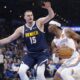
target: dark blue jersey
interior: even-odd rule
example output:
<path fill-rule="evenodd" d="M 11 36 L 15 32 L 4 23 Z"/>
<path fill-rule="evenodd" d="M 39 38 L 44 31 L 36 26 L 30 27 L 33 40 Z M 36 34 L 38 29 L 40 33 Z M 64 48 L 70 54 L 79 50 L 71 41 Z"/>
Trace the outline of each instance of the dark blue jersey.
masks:
<path fill-rule="evenodd" d="M 24 27 L 24 40 L 26 44 L 27 48 L 29 52 L 39 52 L 44 50 L 49 48 L 48 47 L 45 37 L 45 33 L 40 31 L 37 26 L 36 23 L 35 21 L 35 23 L 32 27 L 32 29 L 28 28 L 25 24 Z"/>

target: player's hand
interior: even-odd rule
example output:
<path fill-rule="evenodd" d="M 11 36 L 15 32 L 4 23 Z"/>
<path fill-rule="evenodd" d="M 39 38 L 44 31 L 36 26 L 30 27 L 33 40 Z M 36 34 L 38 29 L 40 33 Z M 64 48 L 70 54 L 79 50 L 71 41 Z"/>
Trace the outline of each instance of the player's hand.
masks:
<path fill-rule="evenodd" d="M 54 52 L 56 55 L 56 57 L 59 56 L 60 50 L 59 52 L 59 48 L 54 48 L 53 54 Z"/>
<path fill-rule="evenodd" d="M 48 0 L 47 2 L 43 2 L 42 8 L 49 9 L 47 8 L 51 8 L 51 4 Z"/>

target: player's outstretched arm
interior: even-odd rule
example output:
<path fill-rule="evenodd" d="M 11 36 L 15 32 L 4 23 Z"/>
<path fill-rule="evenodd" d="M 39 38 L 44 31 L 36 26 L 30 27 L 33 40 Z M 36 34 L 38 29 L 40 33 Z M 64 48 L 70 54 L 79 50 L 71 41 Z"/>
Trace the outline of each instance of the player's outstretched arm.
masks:
<path fill-rule="evenodd" d="M 45 5 L 42 5 L 42 9 L 43 8 L 48 10 L 48 15 L 45 17 L 39 18 L 38 21 L 43 25 L 53 18 L 55 15 L 55 14 L 52 8 L 51 7 L 51 3 L 47 1 L 47 2 L 42 3 Z"/>
<path fill-rule="evenodd" d="M 80 41 L 80 35 L 73 31 L 72 29 L 68 28 L 64 31 L 66 31 L 67 36 L 77 41 Z"/>
<path fill-rule="evenodd" d="M 21 27 L 17 28 L 13 34 L 8 37 L 5 38 L 0 40 L 0 45 L 3 45 L 9 43 L 14 40 L 18 38 L 21 34 L 21 28 L 19 28 Z"/>

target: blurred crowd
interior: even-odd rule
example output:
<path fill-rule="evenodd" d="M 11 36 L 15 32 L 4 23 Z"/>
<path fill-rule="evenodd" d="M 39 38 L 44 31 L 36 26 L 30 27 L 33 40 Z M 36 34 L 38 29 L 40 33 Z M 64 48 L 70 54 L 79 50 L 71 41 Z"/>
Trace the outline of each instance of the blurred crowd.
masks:
<path fill-rule="evenodd" d="M 23 56 L 26 54 L 27 54 L 26 44 L 25 46 L 24 41 L 23 43 L 21 39 L 19 39 L 17 40 L 16 41 L 6 45 L 2 46 L 0 50 L 0 80 L 20 80 L 18 74 L 18 70 L 21 63 L 22 57 Z M 49 63 L 52 65 L 47 66 L 46 71 L 45 70 L 46 77 L 52 77 L 53 75 L 54 74 L 52 68 L 53 70 L 52 60 L 50 59 Z M 32 80 L 34 80 L 31 78 L 35 78 L 36 74 L 34 68 L 30 70 L 29 70 L 27 74 L 28 74 L 31 79 Z M 51 69 L 52 70 L 49 69 L 50 67 Z"/>
<path fill-rule="evenodd" d="M 0 80 L 21 80 L 19 79 L 18 70 L 21 63 L 22 58 L 26 53 L 27 55 L 27 51 L 26 46 L 22 40 L 20 39 L 16 40 L 16 41 L 6 45 L 2 46 L 0 50 Z M 53 73 L 57 70 L 54 70 L 53 62 L 52 59 L 52 55 L 49 62 L 49 64 L 50 65 L 46 66 L 45 76 L 47 77 L 51 77 L 55 74 Z M 36 75 L 35 71 L 36 72 L 35 70 L 36 66 L 35 64 L 34 68 L 30 69 L 27 74 L 28 74 L 28 75 L 31 79 L 32 80 L 33 80 L 33 77 L 34 79 Z"/>
<path fill-rule="evenodd" d="M 26 46 L 22 40 L 23 39 L 19 39 L 9 44 L 2 46 L 0 50 L 0 80 L 20 80 L 18 74 L 17 74 L 20 64 L 21 64 L 22 56 L 25 56 L 23 55 L 28 53 L 27 52 Z M 47 65 L 45 73 L 46 77 L 53 77 L 53 75 L 54 75 L 56 71 L 62 63 L 60 64 L 58 64 L 59 60 L 57 57 L 56 58 L 54 54 L 50 56 L 52 57 L 50 58 L 48 66 Z M 29 73 L 28 73 L 31 78 L 32 78 L 31 76 L 35 77 L 34 76 L 36 75 L 34 69 L 31 69 L 32 72 L 30 74 L 30 70 Z M 80 45 L 79 47 L 79 52 L 80 50 Z M 32 80 L 34 79 L 30 79 Z"/>
<path fill-rule="evenodd" d="M 20 65 L 23 54 L 27 53 L 26 52 L 26 49 L 24 44 L 20 42 L 22 41 L 18 40 L 17 39 L 16 44 L 12 43 L 5 45 L 1 48 L 0 53 L 0 68 L 1 66 L 0 71 L 0 77 L 1 79 L 0 80 L 4 80 L 8 79 L 9 80 L 9 78 L 15 78 L 13 77 L 18 78 L 16 72 L 17 74 L 18 68 L 19 70 L 19 65 Z M 3 79 L 4 78 L 6 79 Z"/>

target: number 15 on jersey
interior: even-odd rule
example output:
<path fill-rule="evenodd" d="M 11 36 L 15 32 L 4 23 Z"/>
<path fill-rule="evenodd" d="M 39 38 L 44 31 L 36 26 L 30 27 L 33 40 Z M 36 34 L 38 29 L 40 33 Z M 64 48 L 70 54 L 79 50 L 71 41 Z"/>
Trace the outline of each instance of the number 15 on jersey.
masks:
<path fill-rule="evenodd" d="M 36 37 L 34 36 L 29 38 L 31 39 L 30 40 L 31 44 L 35 44 L 37 41 L 36 42 Z"/>

